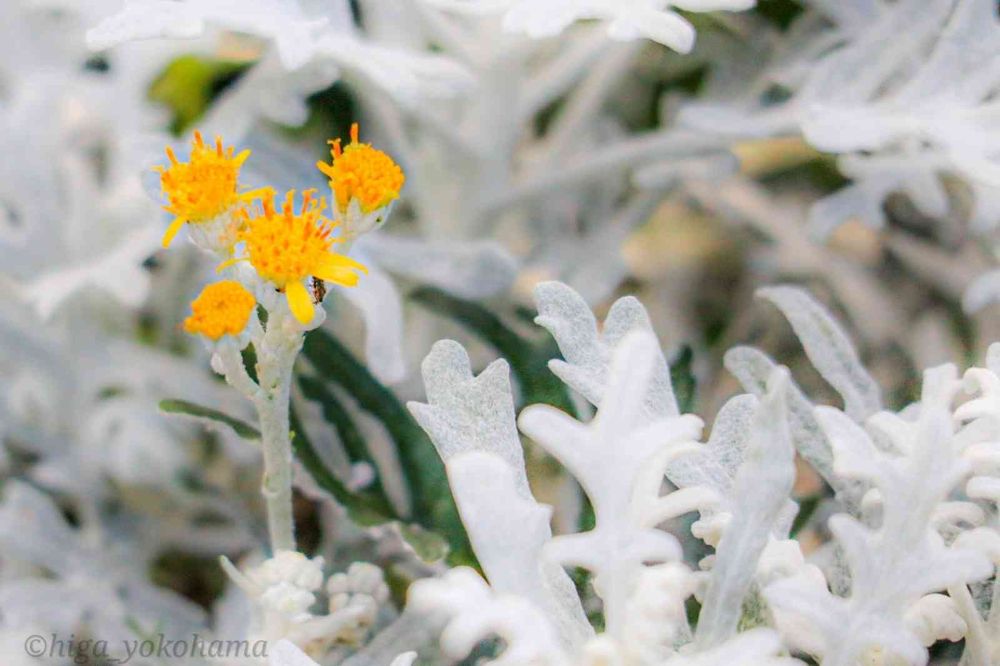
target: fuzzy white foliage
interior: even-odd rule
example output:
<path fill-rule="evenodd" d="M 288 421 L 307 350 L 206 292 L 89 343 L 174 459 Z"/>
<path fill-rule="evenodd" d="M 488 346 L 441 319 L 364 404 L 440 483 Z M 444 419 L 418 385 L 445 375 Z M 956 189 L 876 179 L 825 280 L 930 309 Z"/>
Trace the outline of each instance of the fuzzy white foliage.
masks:
<path fill-rule="evenodd" d="M 475 378 L 472 374 L 467 354 L 461 346 L 451 341 L 438 342 L 422 365 L 429 404 L 410 403 L 409 407 L 423 428 L 429 433 L 446 465 L 449 480 L 470 538 L 492 587 L 500 592 L 522 596 L 548 612 L 555 622 L 560 640 L 568 645 L 579 644 L 591 631 L 567 576 L 560 568 L 542 561 L 541 550 L 552 537 L 549 525 L 550 509 L 536 503 L 528 487 L 520 441 L 515 423 L 508 368 L 505 361 L 496 361 Z"/>
<path fill-rule="evenodd" d="M 856 421 L 863 420 L 881 409 L 880 389 L 875 381 L 863 367 L 849 339 L 838 323 L 802 289 L 785 286 L 762 288 L 757 295 L 774 303 L 788 319 L 802 343 L 811 362 L 822 375 L 843 397 L 845 412 Z"/>
<path fill-rule="evenodd" d="M 785 539 L 796 508 L 788 499 L 795 477 L 793 460 L 794 450 L 789 432 L 786 399 L 788 372 L 776 369 L 768 383 L 768 393 L 754 410 L 751 422 L 741 424 L 750 436 L 744 457 L 730 482 L 731 486 L 719 494 L 726 500 L 729 523 L 719 541 L 697 628 L 696 643 L 703 648 L 715 645 L 735 634 L 742 612 L 742 603 L 755 579 L 757 565 L 773 537 Z"/>
<path fill-rule="evenodd" d="M 843 497 L 844 484 L 833 472 L 833 454 L 832 449 L 813 413 L 813 405 L 797 385 L 790 379 L 788 391 L 789 424 L 792 438 L 797 452 L 814 467 L 819 474 Z M 765 389 L 767 379 L 777 364 L 761 351 L 748 347 L 734 347 L 725 354 L 725 365 L 728 371 L 738 379 L 745 390 L 754 395 L 761 395 Z M 717 419 L 718 422 L 726 412 L 725 406 Z"/>
<path fill-rule="evenodd" d="M 194 38 L 204 34 L 207 24 L 220 24 L 224 27 L 274 40 L 276 47 L 288 69 L 295 69 L 305 64 L 311 57 L 321 29 L 329 22 L 324 19 L 309 19 L 294 0 L 268 0 L 249 3 L 227 0 L 202 0 L 198 2 L 179 2 L 159 0 L 128 0 L 120 12 L 105 19 L 87 34 L 88 45 L 95 50 L 106 49 L 131 40 L 159 38 Z"/>
<path fill-rule="evenodd" d="M 372 564 L 361 562 L 352 563 L 345 572 L 335 574 L 324 580 L 323 557 L 309 558 L 294 551 L 280 551 L 275 556 L 241 573 L 227 558 L 221 558 L 221 563 L 228 576 L 254 601 L 254 615 L 247 633 L 251 640 L 266 640 L 276 647 L 278 659 L 309 662 L 308 657 L 296 651 L 300 648 L 311 655 L 324 656 L 336 645 L 359 645 L 367 635 L 376 618 L 380 606 L 386 604 L 389 594 L 381 569 Z M 320 614 L 313 612 L 320 588 L 325 588 L 328 613 Z"/>
<path fill-rule="evenodd" d="M 911 663 L 923 663 L 927 656 L 922 646 L 967 635 L 973 659 L 990 653 L 982 620 L 972 609 L 966 585 L 989 575 L 997 541 L 996 531 L 982 527 L 985 513 L 972 503 L 951 498 L 972 473 L 966 451 L 982 451 L 993 432 L 989 419 L 958 428 L 960 421 L 987 417 L 990 391 L 952 412 L 952 405 L 960 387 L 954 367 L 944 366 L 926 372 L 922 400 L 897 414 L 873 410 L 879 403 L 878 388 L 860 363 L 843 330 L 822 307 L 800 290 L 777 286 L 758 293 L 778 305 L 790 320 L 815 367 L 843 395 L 847 412 L 819 406 L 812 417 L 805 414 L 791 420 L 793 431 L 801 431 L 795 444 L 810 443 L 814 451 L 830 446 L 834 455 L 833 469 L 825 472 L 849 509 L 864 516 L 861 520 L 843 513 L 832 518 L 829 525 L 843 551 L 850 576 L 848 596 L 834 596 L 814 567 L 794 568 L 766 585 L 763 592 L 789 645 L 823 658 L 823 663 L 849 663 L 878 654 L 892 654 Z M 737 349 L 729 353 L 726 363 L 751 390 L 774 364 L 755 349 Z M 973 368 L 967 372 L 966 387 L 973 391 L 990 385 L 991 371 Z M 792 392 L 801 409 L 810 403 L 800 393 Z M 821 439 L 816 437 L 813 423 L 822 428 Z M 948 589 L 949 597 L 934 593 Z"/>
<path fill-rule="evenodd" d="M 125 543 L 95 542 L 92 536 L 71 527 L 53 501 L 40 491 L 23 482 L 14 481 L 7 483 L 0 507 L 0 545 L 3 549 L 6 565 L 12 568 L 19 562 L 45 570 L 47 576 L 8 576 L 0 585 L 0 606 L 6 627 L 22 630 L 43 627 L 68 636 L 86 621 L 105 640 L 119 642 L 133 636 L 130 622 L 149 628 L 159 625 L 167 636 L 178 637 L 204 627 L 204 613 L 193 604 L 149 583 L 144 571 L 152 555 Z"/>
<path fill-rule="evenodd" d="M 293 643 L 287 640 L 279 640 L 270 647 L 268 666 L 320 666 L 310 657 Z M 417 656 L 417 652 L 405 652 L 392 659 L 388 666 L 412 666 Z"/>
<path fill-rule="evenodd" d="M 554 408 L 536 405 L 525 409 L 518 419 L 520 429 L 561 462 L 580 482 L 595 508 L 596 527 L 591 532 L 556 537 L 546 549 L 546 556 L 565 566 L 580 566 L 594 573 L 595 588 L 604 600 L 608 632 L 618 636 L 623 629 L 625 606 L 637 583 L 637 575 L 643 563 L 675 561 L 681 557 L 677 540 L 654 527 L 665 518 L 659 493 L 664 470 L 670 460 L 688 449 L 700 434 L 701 420 L 691 416 L 669 417 L 648 422 L 642 409 L 659 350 L 654 338 L 647 333 L 637 332 L 626 337 L 615 351 L 608 385 L 595 418 L 585 425 Z"/>
<path fill-rule="evenodd" d="M 711 660 L 713 653 L 751 644 L 760 647 L 745 658 L 766 661 L 777 645 L 769 632 L 736 635 L 741 603 L 756 578 L 758 563 L 774 535 L 784 538 L 788 523 L 788 493 L 794 473 L 785 413 L 787 374 L 776 370 L 763 401 L 746 395 L 732 403 L 739 416 L 727 417 L 708 445 L 699 447 L 700 419 L 677 415 L 662 353 L 646 327 L 646 312 L 634 298 L 616 303 L 604 324 L 605 335 L 599 339 L 593 315 L 574 291 L 556 282 L 538 287 L 539 322 L 552 329 L 569 362 L 553 365 L 575 387 L 585 386 L 599 408 L 588 424 L 551 407 L 537 404 L 524 409 L 517 421 L 521 431 L 554 456 L 579 481 L 595 509 L 594 530 L 552 537 L 548 524 L 550 510 L 531 499 L 524 475 L 506 363 L 496 360 L 477 377 L 472 375 L 465 351 L 454 342 L 440 341 L 423 363 L 429 404 L 410 403 L 410 407 L 445 459 L 452 490 L 489 584 L 470 571 L 455 570 L 442 579 L 417 582 L 411 594 L 411 608 L 451 617 L 442 636 L 442 647 L 451 658 L 463 657 L 479 640 L 498 634 L 508 646 L 496 663 L 597 664 L 609 659 L 641 664 Z M 698 577 L 682 564 L 678 541 L 656 526 L 664 521 L 696 509 L 708 515 L 735 515 L 734 527 L 724 531 L 715 570 L 710 574 L 700 640 L 693 644 L 683 601 L 699 588 Z M 566 609 L 580 618 L 577 599 L 567 606 L 566 594 L 548 595 L 553 578 L 539 580 L 538 573 L 554 565 L 583 567 L 594 574 L 594 589 L 603 602 L 607 632 L 595 637 L 575 624 L 567 636 Z M 673 469 L 683 489 L 661 496 L 664 473 Z M 651 407 L 651 396 L 668 398 L 675 415 L 658 414 Z M 677 648 L 689 642 L 689 648 L 678 657 Z"/>
<path fill-rule="evenodd" d="M 453 94 L 470 83 L 468 75 L 447 59 L 415 52 L 409 53 L 379 46 L 358 36 L 352 21 L 348 3 L 337 1 L 319 11 L 310 4 L 306 9 L 296 0 L 270 0 L 247 2 L 236 0 L 128 0 L 120 12 L 106 18 L 87 33 L 88 46 L 96 50 L 108 49 L 127 42 L 157 38 L 190 39 L 202 36 L 210 26 L 256 36 L 273 43 L 284 70 L 293 72 L 314 63 L 325 61 L 358 72 L 407 103 L 412 103 L 426 95 Z M 328 80 L 304 92 L 308 94 L 328 85 Z"/>
<path fill-rule="evenodd" d="M 269 666 L 317 666 L 317 663 L 293 643 L 287 640 L 281 640 L 276 642 L 271 646 L 268 658 L 268 662 Z"/>
<path fill-rule="evenodd" d="M 155 115 L 140 103 L 116 105 L 111 101 L 132 96 L 145 82 L 131 69 L 104 77 L 84 77 L 79 74 L 86 57 L 81 38 L 67 40 L 67 47 L 56 50 L 43 22 L 37 44 L 10 45 L 26 60 L 23 72 L 7 77 L 9 94 L 0 113 L 0 145 L 7 153 L 23 155 L 19 167 L 11 164 L 0 170 L 0 197 L 4 211 L 0 219 L 0 245 L 6 257 L 1 274 L 13 283 L 13 290 L 48 321 L 66 301 L 108 294 L 127 307 L 138 307 L 148 294 L 151 279 L 141 265 L 156 247 L 156 230 L 137 221 L 157 215 L 155 206 L 145 195 L 133 166 L 139 146 Z M 11 27 L 30 19 L 32 10 L 18 1 L 4 8 L 3 22 Z M 36 69 L 32 60 L 35 50 L 48 50 L 45 73 L 29 80 L 21 78 Z M 93 158 L 95 151 L 104 155 L 103 163 Z M 67 20 L 86 20 L 72 12 Z"/>
<path fill-rule="evenodd" d="M 792 614 L 811 623 L 811 632 L 788 629 L 788 637 L 794 645 L 824 657 L 824 663 L 850 664 L 872 650 L 883 650 L 915 664 L 927 660 L 921 637 L 907 624 L 906 613 L 927 594 L 980 579 L 990 574 L 990 562 L 981 552 L 946 544 L 932 520 L 954 488 L 968 475 L 969 469 L 955 443 L 950 404 L 959 387 L 954 367 L 943 367 L 926 372 L 919 410 L 909 417 L 882 411 L 867 421 L 867 432 L 840 411 L 827 407 L 817 407 L 817 416 L 835 450 L 837 474 L 871 482 L 878 491 L 879 526 L 869 526 L 845 514 L 832 517 L 830 527 L 843 551 L 851 573 L 851 594 L 846 599 L 835 597 L 812 581 L 797 577 L 776 582 L 764 591 L 781 627 L 783 614 Z"/>
<path fill-rule="evenodd" d="M 989 136 L 989 108 L 1000 83 L 995 74 L 1000 57 L 996 39 L 1000 31 L 995 3 L 979 0 L 960 0 L 956 2 L 909 4 L 904 2 L 886 10 L 867 35 L 831 59 L 828 68 L 821 68 L 812 83 L 812 91 L 828 85 L 826 94 L 817 92 L 809 101 L 803 127 L 805 137 L 822 150 L 850 154 L 841 164 L 849 175 L 860 180 L 858 203 L 852 202 L 844 192 L 838 201 L 828 200 L 826 209 L 817 207 L 812 224 L 822 233 L 826 217 L 837 213 L 860 214 L 868 223 L 880 224 L 881 213 L 874 217 L 862 207 L 861 196 L 883 196 L 895 188 L 903 188 L 928 215 L 943 215 L 948 203 L 936 176 L 944 171 L 960 175 L 972 186 L 978 208 L 973 223 L 981 227 L 990 222 L 989 213 L 995 211 L 1000 175 L 995 159 L 995 147 Z M 919 10 L 921 15 L 911 20 L 913 35 L 858 81 L 849 71 L 882 47 L 873 40 L 889 30 L 897 31 L 904 12 Z M 860 151 L 873 152 L 872 158 L 859 156 Z M 852 132 L 840 131 L 850 125 Z"/>
<path fill-rule="evenodd" d="M 1000 381 L 992 368 L 969 370 L 964 387 L 979 396 L 953 410 L 961 385 L 952 365 L 927 371 L 921 401 L 897 414 L 879 410 L 879 392 L 840 325 L 817 303 L 801 290 L 778 286 L 762 293 L 785 312 L 819 370 L 843 395 L 849 412 L 825 406 L 794 417 L 789 400 L 802 412 L 809 400 L 791 385 L 787 372 L 748 348 L 727 361 L 754 394 L 734 397 L 719 413 L 707 445 L 696 444 L 701 423 L 688 416 L 649 416 L 650 385 L 664 366 L 655 341 L 642 326 L 645 311 L 635 300 L 626 302 L 630 318 L 611 308 L 602 339 L 576 293 L 562 285 L 549 283 L 538 289 L 540 322 L 552 329 L 568 360 L 554 366 L 570 384 L 597 397 L 597 413 L 588 425 L 544 404 L 525 408 L 518 421 L 521 431 L 559 460 L 578 479 L 595 509 L 596 527 L 587 533 L 549 536 L 548 510 L 526 499 L 512 415 L 506 364 L 499 360 L 474 378 L 463 350 L 453 342 L 440 342 L 423 367 L 431 405 L 411 405 L 445 457 L 456 499 L 490 583 L 465 570 L 414 587 L 413 607 L 451 617 L 442 638 L 447 655 L 458 659 L 484 638 L 499 635 L 509 647 L 496 663 L 607 663 L 661 664 L 706 659 L 743 641 L 773 641 L 773 633 L 737 633 L 746 602 L 765 604 L 758 621 L 773 622 L 787 647 L 820 657 L 824 664 L 849 665 L 865 659 L 900 659 L 913 664 L 926 663 L 926 646 L 940 640 L 966 639 L 970 658 L 985 665 L 997 649 L 992 633 L 998 615 L 978 611 L 966 587 L 989 577 L 1000 557 L 995 508 Z M 839 513 L 829 523 L 850 575 L 846 595 L 834 594 L 822 570 L 808 561 L 788 532 L 794 509 L 788 498 L 795 475 L 792 452 L 797 445 L 832 451 L 833 463 L 826 473 L 849 493 L 868 492 L 852 506 L 863 518 Z M 567 642 L 546 603 L 493 581 L 496 562 L 537 572 L 540 560 L 590 569 L 605 613 L 606 631 L 581 643 Z M 717 547 L 703 574 L 694 574 L 681 562 L 676 540 L 655 528 L 664 520 L 692 511 L 702 513 L 692 532 Z M 497 525 L 534 546 L 499 555 L 476 526 Z M 696 592 L 703 604 L 693 636 L 684 613 L 684 599 Z M 622 321 L 639 322 L 632 331 L 616 337 Z M 660 495 L 665 475 L 680 489 Z M 764 662 L 774 653 L 771 647 L 751 659 Z M 480 451 L 453 453 L 464 442 Z"/>
<path fill-rule="evenodd" d="M 575 291 L 560 282 L 546 282 L 538 285 L 534 293 L 539 313 L 535 322 L 548 330 L 556 340 L 565 360 L 551 360 L 548 366 L 562 381 L 577 391 L 596 407 L 600 405 L 606 389 L 613 350 L 631 331 L 653 332 L 646 310 L 634 297 L 624 297 L 614 303 L 599 333 L 596 320 L 588 305 Z M 648 422 L 657 418 L 677 416 L 679 413 L 670 380 L 669 369 L 663 354 L 657 351 L 653 372 L 649 380 L 648 394 L 644 398 L 642 418 Z"/>
<path fill-rule="evenodd" d="M 816 1 L 794 27 L 745 95 L 724 101 L 695 104 L 681 113 L 684 121 L 705 130 L 745 136 L 798 133 L 820 150 L 838 155 L 838 169 L 854 182 L 812 205 L 808 225 L 821 238 L 849 219 L 857 218 L 878 229 L 886 224 L 882 203 L 889 194 L 904 191 L 923 214 L 942 218 L 951 205 L 940 176 L 953 175 L 965 181 L 972 195 L 971 226 L 981 232 L 996 225 L 1000 195 L 993 109 L 998 88 L 998 20 L 996 4 L 988 0 L 853 0 L 842 3 Z M 765 97 L 776 86 L 790 93 L 787 100 L 775 103 Z"/>
<path fill-rule="evenodd" d="M 468 11 L 501 11 L 503 18 L 503 25 L 506 30 L 536 38 L 552 37 L 562 32 L 575 22 L 584 19 L 598 19 L 607 22 L 607 33 L 611 38 L 624 41 L 642 38 L 653 40 L 682 53 L 690 52 L 695 42 L 695 28 L 673 9 L 678 9 L 695 12 L 706 12 L 722 10 L 739 11 L 753 7 L 756 0 L 469 0 L 430 0 L 435 4 L 445 8 Z"/>
<path fill-rule="evenodd" d="M 805 291 L 796 287 L 782 285 L 758 290 L 757 295 L 775 304 L 792 326 L 810 360 L 821 375 L 842 397 L 846 413 L 859 422 L 881 409 L 881 392 L 877 384 L 861 363 L 856 350 L 844 330 L 825 309 Z M 793 382 L 789 388 L 789 413 L 791 432 L 797 450 L 836 491 L 838 498 L 849 508 L 856 509 L 860 504 L 865 485 L 857 479 L 846 479 L 834 472 L 832 448 L 813 412 L 813 405 Z M 759 350 L 737 346 L 726 353 L 725 365 L 750 393 L 760 394 L 767 378 L 777 365 Z"/>
<path fill-rule="evenodd" d="M 454 241 L 426 241 L 384 234 L 374 234 L 362 240 L 362 251 L 384 269 L 399 275 L 441 288 L 463 298 L 475 300 L 492 297 L 508 289 L 516 276 L 517 264 L 512 257 L 497 244 L 489 241 L 458 242 Z"/>
<path fill-rule="evenodd" d="M 984 367 L 968 369 L 963 378 L 964 389 L 974 397 L 958 407 L 954 414 L 955 418 L 966 424 L 958 436 L 964 447 L 962 456 L 971 469 L 965 488 L 966 496 L 985 505 L 984 529 L 976 529 L 959 536 L 980 549 L 993 561 L 995 577 L 1000 567 L 1000 373 L 1000 346 L 995 343 L 989 349 Z M 973 605 L 964 585 L 950 591 L 959 607 L 959 613 L 968 626 L 967 638 L 970 657 L 980 663 L 1000 659 L 1000 579 L 994 578 L 988 616 L 984 617 Z"/>
<path fill-rule="evenodd" d="M 554 666 L 566 663 L 558 636 L 543 613 L 526 598 L 494 592 L 488 584 L 471 569 L 461 567 L 451 571 L 441 580 L 420 581 L 412 586 L 411 597 L 414 609 L 442 613 L 451 619 L 441 636 L 442 651 L 451 659 L 462 659 L 481 641 L 495 634 L 508 644 L 502 659 L 492 663 L 521 664 L 550 664 Z"/>
<path fill-rule="evenodd" d="M 1000 302 L 1000 270 L 991 270 L 977 277 L 969 286 L 963 296 L 962 304 L 965 311 L 969 313 L 976 313 L 992 303 Z"/>

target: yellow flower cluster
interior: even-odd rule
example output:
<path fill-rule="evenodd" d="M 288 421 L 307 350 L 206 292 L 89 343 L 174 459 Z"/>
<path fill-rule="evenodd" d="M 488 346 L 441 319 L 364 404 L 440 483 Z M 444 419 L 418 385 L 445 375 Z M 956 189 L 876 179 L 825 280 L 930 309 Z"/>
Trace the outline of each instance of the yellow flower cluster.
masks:
<path fill-rule="evenodd" d="M 203 335 L 212 340 L 218 340 L 225 335 L 238 335 L 245 329 L 256 304 L 254 296 L 239 282 L 232 280 L 224 280 L 206 286 L 192 304 L 192 315 L 185 320 L 183 326 L 188 333 Z"/>
<path fill-rule="evenodd" d="M 363 213 L 368 213 L 386 206 L 398 198 L 405 179 L 401 168 L 385 153 L 359 141 L 359 126 L 355 122 L 351 128 L 351 143 L 342 149 L 340 139 L 331 140 L 331 164 L 317 162 L 317 168 L 329 178 L 330 186 L 334 194 L 338 211 L 342 214 L 346 214 L 352 199 L 358 202 Z"/>
<path fill-rule="evenodd" d="M 172 148 L 166 147 L 166 153 L 170 163 L 168 167 L 155 167 L 160 174 L 161 187 L 168 201 L 164 209 L 176 216 L 163 237 L 163 247 L 167 248 L 184 223 L 206 223 L 230 212 L 241 203 L 252 201 L 268 190 L 253 190 L 242 193 L 238 192 L 238 179 L 240 168 L 251 153 L 246 149 L 235 156 L 233 147 L 224 148 L 221 138 L 217 137 L 214 147 L 206 145 L 201 134 L 195 131 L 189 162 L 179 162 Z"/>
<path fill-rule="evenodd" d="M 248 149 L 236 154 L 234 148 L 224 148 L 221 138 L 217 138 L 214 147 L 206 145 L 200 133 L 195 133 L 189 162 L 180 162 L 168 147 L 169 166 L 157 168 L 163 191 L 169 203 L 165 208 L 175 216 L 163 239 L 165 248 L 185 223 L 192 223 L 192 240 L 205 239 L 206 249 L 219 252 L 227 258 L 218 269 L 246 260 L 253 268 L 258 278 L 284 294 L 291 312 L 302 325 L 313 321 L 315 302 L 306 283 L 319 280 L 352 287 L 367 270 L 364 265 L 334 250 L 343 239 L 333 235 L 347 209 L 354 207 L 366 213 L 380 211 L 397 198 L 404 181 L 402 170 L 388 155 L 358 141 L 358 125 L 351 127 L 351 143 L 341 151 L 339 140 L 333 141 L 333 163 L 317 165 L 329 178 L 335 201 L 334 219 L 325 218 L 326 200 L 311 190 L 304 191 L 297 211 L 294 191 L 288 192 L 281 207 L 275 205 L 273 189 L 267 188 L 241 192 L 238 172 L 251 153 Z M 236 281 L 228 280 L 207 287 L 192 305 L 193 313 L 184 323 L 185 330 L 216 340 L 225 335 L 237 335 L 244 329 L 256 302 L 250 292 Z"/>
<path fill-rule="evenodd" d="M 357 271 L 368 272 L 364 265 L 348 257 L 330 251 L 336 240 L 330 237 L 335 224 L 321 216 L 326 204 L 325 199 L 314 199 L 314 191 L 308 190 L 302 193 L 302 202 L 298 214 L 294 210 L 294 192 L 289 192 L 280 211 L 269 201 L 264 201 L 261 213 L 248 217 L 241 237 L 245 241 L 247 256 L 237 260 L 247 260 L 262 278 L 284 291 L 291 311 L 300 322 L 307 323 L 314 317 L 314 303 L 303 281 L 309 278 L 316 278 L 344 286 L 355 286 L 359 280 Z"/>

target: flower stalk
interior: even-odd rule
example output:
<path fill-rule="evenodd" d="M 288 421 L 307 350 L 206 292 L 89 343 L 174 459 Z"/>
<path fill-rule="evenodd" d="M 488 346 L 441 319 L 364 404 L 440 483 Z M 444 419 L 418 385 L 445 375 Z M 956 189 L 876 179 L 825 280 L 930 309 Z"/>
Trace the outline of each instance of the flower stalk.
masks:
<path fill-rule="evenodd" d="M 287 364 L 282 370 L 282 382 L 256 403 L 261 426 L 264 473 L 262 492 L 266 501 L 269 533 L 273 552 L 296 549 L 294 534 L 291 485 L 292 481 L 292 455 L 289 424 L 289 403 L 291 375 L 291 364 Z"/>
<path fill-rule="evenodd" d="M 292 454 L 289 418 L 291 383 L 295 359 L 300 351 L 304 336 L 288 324 L 287 310 L 277 309 L 269 315 L 267 328 L 261 327 L 251 336 L 257 355 L 256 371 L 260 382 L 254 380 L 246 370 L 240 350 L 234 345 L 224 345 L 216 352 L 227 382 L 254 403 L 260 427 L 264 469 L 261 490 L 265 503 L 271 549 L 273 553 L 296 549 L 294 530 L 292 492 Z"/>

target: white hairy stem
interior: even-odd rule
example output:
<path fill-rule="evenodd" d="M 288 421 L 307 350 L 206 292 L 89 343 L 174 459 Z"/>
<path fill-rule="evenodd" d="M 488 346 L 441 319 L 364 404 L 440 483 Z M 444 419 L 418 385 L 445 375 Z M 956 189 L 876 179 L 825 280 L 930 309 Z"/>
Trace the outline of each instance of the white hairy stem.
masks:
<path fill-rule="evenodd" d="M 262 492 L 265 502 L 272 553 L 296 549 L 292 504 L 292 454 L 289 417 L 290 397 L 293 365 L 303 342 L 302 332 L 295 324 L 287 307 L 279 307 L 270 312 L 265 332 L 257 348 L 257 370 L 260 384 L 258 393 L 253 399 L 259 417 L 264 465 Z"/>
<path fill-rule="evenodd" d="M 255 405 L 259 422 L 264 463 L 264 471 L 261 491 L 265 500 L 269 534 L 272 552 L 277 553 L 283 550 L 295 550 L 294 528 L 292 506 L 292 454 L 290 436 L 289 411 L 292 370 L 303 339 L 302 331 L 295 324 L 284 304 L 270 312 L 266 329 L 254 318 L 251 328 L 251 336 L 257 356 L 257 382 L 248 373 L 238 346 L 227 341 L 220 343 L 216 349 L 218 368 L 229 383 Z"/>
<path fill-rule="evenodd" d="M 270 540 L 273 553 L 296 548 L 294 533 L 292 505 L 292 457 L 289 421 L 289 389 L 291 368 L 289 363 L 287 380 L 256 403 L 260 423 L 264 464 L 264 475 L 262 483 L 262 493 L 265 499 Z"/>
<path fill-rule="evenodd" d="M 263 393 L 259 385 L 251 378 L 246 369 L 239 349 L 234 345 L 222 343 L 218 347 L 216 353 L 221 363 L 221 368 L 227 382 L 246 397 L 256 403 Z"/>

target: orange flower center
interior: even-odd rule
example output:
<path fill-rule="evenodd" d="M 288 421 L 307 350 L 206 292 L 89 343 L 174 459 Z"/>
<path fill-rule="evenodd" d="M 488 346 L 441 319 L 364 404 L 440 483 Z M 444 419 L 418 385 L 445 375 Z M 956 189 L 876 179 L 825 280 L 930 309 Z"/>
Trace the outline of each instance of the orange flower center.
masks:
<path fill-rule="evenodd" d="M 247 149 L 235 156 L 233 147 L 224 148 L 221 138 L 217 138 L 214 147 L 206 146 L 200 133 L 195 131 L 191 154 L 189 162 L 179 162 L 170 146 L 166 150 L 170 163 L 168 168 L 158 167 L 162 189 L 170 204 L 165 209 L 181 219 L 191 222 L 203 222 L 216 217 L 231 208 L 240 198 L 237 190 L 240 167 L 250 154 Z"/>
<path fill-rule="evenodd" d="M 321 214 L 326 205 L 325 199 L 313 199 L 313 190 L 303 191 L 301 211 L 297 214 L 293 210 L 294 192 L 289 192 L 280 211 L 276 210 L 271 201 L 264 200 L 262 214 L 249 218 L 242 236 L 246 243 L 247 258 L 261 277 L 282 288 L 289 282 L 301 280 L 316 273 L 329 253 L 334 240 L 329 237 L 334 225 Z"/>
<path fill-rule="evenodd" d="M 351 200 L 356 198 L 364 214 L 386 206 L 398 197 L 405 180 L 402 170 L 386 153 L 358 141 L 358 124 L 354 123 L 351 128 L 351 143 L 342 149 L 340 139 L 332 140 L 332 163 L 317 162 L 317 166 L 329 179 L 331 188 L 335 196 L 337 207 L 341 214 L 346 213 Z"/>
<path fill-rule="evenodd" d="M 183 323 L 184 330 L 193 334 L 201 334 L 213 340 L 217 340 L 225 335 L 237 335 L 245 329 L 256 304 L 254 296 L 238 282 L 231 280 L 225 280 L 206 286 L 192 304 L 192 314 Z"/>

